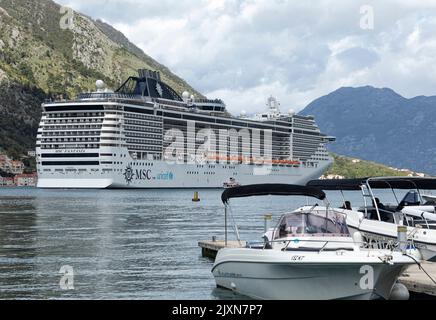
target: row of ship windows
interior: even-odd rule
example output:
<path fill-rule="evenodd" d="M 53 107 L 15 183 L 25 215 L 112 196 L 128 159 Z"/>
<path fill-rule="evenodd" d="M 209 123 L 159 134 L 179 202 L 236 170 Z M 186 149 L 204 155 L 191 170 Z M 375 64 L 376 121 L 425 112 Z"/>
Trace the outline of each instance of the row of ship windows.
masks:
<path fill-rule="evenodd" d="M 44 126 L 43 129 L 46 130 L 64 130 L 83 129 L 101 129 L 102 127 L 102 125 L 69 125 L 67 126 Z M 105 125 L 105 127 L 110 127 L 112 126 Z"/>
<path fill-rule="evenodd" d="M 128 125 L 138 125 L 143 126 L 158 127 L 162 127 L 162 123 L 160 122 L 141 121 L 132 120 L 125 120 L 125 124 Z"/>
<path fill-rule="evenodd" d="M 198 131 L 202 129 L 207 129 L 213 131 L 218 137 L 220 129 L 225 131 L 229 130 L 233 130 L 240 133 L 246 131 L 249 133 L 254 132 L 255 129 L 259 132 L 260 136 L 264 136 L 264 132 L 260 129 L 255 128 L 251 127 L 243 128 L 241 132 L 241 128 L 227 127 L 222 127 L 215 125 L 207 125 L 203 124 L 195 123 L 195 130 Z M 184 132 L 186 132 L 188 128 L 186 122 L 176 122 L 174 121 L 170 122 L 166 121 L 164 125 L 165 130 L 175 129 L 179 129 Z M 289 140 L 289 133 L 284 133 L 273 131 L 272 134 L 274 139 L 278 139 Z M 287 129 L 286 132 L 290 132 Z"/>
<path fill-rule="evenodd" d="M 126 142 L 132 144 L 143 144 L 157 146 L 162 146 L 162 141 L 160 140 L 154 140 L 136 139 L 126 139 Z"/>
<path fill-rule="evenodd" d="M 96 136 L 100 135 L 100 131 L 74 131 L 76 132 L 70 131 L 63 131 L 57 132 L 59 131 L 54 131 L 52 132 L 48 132 L 44 133 L 44 136 Z M 120 133 L 119 132 L 112 132 L 102 132 L 105 133 Z"/>
<path fill-rule="evenodd" d="M 162 129 L 160 128 L 141 127 L 135 126 L 129 126 L 127 125 L 123 127 L 126 130 L 140 132 L 148 132 L 161 133 L 162 135 Z"/>
<path fill-rule="evenodd" d="M 156 121 L 160 121 L 163 119 L 160 117 L 150 116 L 146 115 L 130 113 L 126 113 L 125 116 L 126 119 L 130 118 L 131 119 L 138 119 L 149 120 Z"/>
<path fill-rule="evenodd" d="M 59 142 L 99 142 L 100 140 L 100 138 L 46 138 L 44 139 L 37 139 L 37 141 L 41 141 L 42 143 Z"/>
<path fill-rule="evenodd" d="M 299 144 L 314 145 L 318 145 L 322 143 L 322 141 L 321 140 L 306 138 L 308 139 L 297 139 L 295 138 L 292 140 L 294 144 Z"/>
<path fill-rule="evenodd" d="M 56 173 L 65 173 L 63 172 L 70 173 L 78 173 L 76 172 L 83 173 L 87 172 L 91 173 L 96 172 L 100 172 L 100 169 L 89 169 L 91 170 L 83 169 L 54 169 L 56 170 L 48 169 L 41 170 L 39 170 L 39 173 L 44 172 L 50 172 L 54 171 Z M 101 169 L 102 175 L 103 173 L 112 172 L 121 172 L 124 170 L 122 169 Z"/>
<path fill-rule="evenodd" d="M 117 157 L 117 154 L 113 154 L 107 153 L 109 154 L 103 154 L 103 153 L 99 155 L 102 157 Z M 126 155 L 120 154 L 119 157 L 121 158 L 125 158 L 128 156 Z"/>
<path fill-rule="evenodd" d="M 103 118 L 85 118 L 81 119 L 73 118 L 75 119 L 70 119 L 50 120 L 46 120 L 45 119 L 44 124 L 66 124 L 85 123 L 101 123 L 103 122 Z M 118 121 L 116 118 L 115 120 L 111 120 L 114 121 Z"/>
<path fill-rule="evenodd" d="M 158 139 L 162 140 L 162 134 L 147 134 L 139 133 L 129 132 L 125 132 L 125 136 L 128 137 L 151 138 Z"/>
<path fill-rule="evenodd" d="M 144 166 L 149 167 L 153 167 L 154 165 L 153 163 L 143 162 L 144 163 L 138 162 L 135 162 L 131 163 L 132 167 L 142 167 Z"/>
<path fill-rule="evenodd" d="M 105 165 L 121 165 L 124 163 L 120 162 L 115 162 L 105 161 L 101 161 L 100 164 Z"/>
<path fill-rule="evenodd" d="M 295 126 L 294 127 L 299 129 L 303 129 L 312 130 L 317 129 L 312 125 L 307 125 L 299 124 L 295 124 Z"/>
<path fill-rule="evenodd" d="M 190 175 L 200 175 L 200 172 L 196 172 L 188 171 L 187 174 Z M 213 172 L 203 172 L 204 175 L 214 175 L 217 173 Z"/>
<path fill-rule="evenodd" d="M 294 119 L 293 124 L 297 126 L 301 125 L 308 126 L 313 128 L 316 127 L 315 121 L 313 120 Z"/>
<path fill-rule="evenodd" d="M 243 122 L 237 121 L 227 120 L 216 118 L 201 117 L 189 115 L 183 115 L 184 120 L 185 119 L 184 123 L 186 126 L 186 120 L 190 120 L 211 123 L 216 123 L 227 124 L 232 126 L 236 126 L 249 127 L 250 125 L 254 128 L 267 129 L 272 129 L 272 126 L 265 126 L 261 124 L 250 124 Z M 47 114 L 48 117 L 77 117 L 82 115 L 86 117 L 93 116 L 104 116 L 104 112 L 95 112 L 93 113 L 71 113 L 51 114 Z M 299 119 L 295 119 L 294 122 L 295 127 L 302 129 L 307 129 L 312 131 L 316 131 L 316 127 L 313 121 Z M 126 113 L 125 116 L 127 118 L 131 118 L 152 120 L 161 121 L 162 118 L 154 116 L 149 116 L 141 114 L 133 113 Z M 165 113 L 164 116 L 172 118 L 182 118 L 182 115 L 180 114 Z M 280 128 L 276 128 L 277 131 L 283 131 L 288 132 L 289 129 Z M 319 135 L 319 132 L 310 132 L 311 135 Z"/>
<path fill-rule="evenodd" d="M 41 148 L 45 150 L 60 149 L 98 149 L 100 145 L 96 144 L 78 144 L 74 145 L 54 144 L 46 144 L 42 145 L 37 143 L 36 146 Z M 101 146 L 117 147 L 116 146 L 118 145 L 105 145 L 101 144 Z"/>
<path fill-rule="evenodd" d="M 152 138 L 161 139 L 162 137 L 162 133 L 161 129 L 146 128 L 142 128 L 139 132 L 148 132 L 159 133 L 159 135 L 151 135 L 147 136 L 140 133 L 130 132 L 126 131 L 126 135 L 131 135 L 137 137 L 148 137 Z M 63 132 L 59 131 L 45 133 L 50 136 L 61 135 L 91 135 L 89 134 L 98 135 L 100 131 L 67 131 Z M 53 127 L 49 126 L 44 128 L 46 132 L 47 131 L 57 130 L 62 129 L 71 130 L 76 128 L 79 129 L 101 129 L 101 126 L 89 126 L 57 127 Z M 313 148 L 319 146 L 311 142 L 303 141 L 299 139 L 295 139 L 293 145 L 297 148 Z M 285 141 L 284 143 L 280 143 L 280 141 L 275 141 L 274 146 L 278 146 L 283 148 L 289 145 L 289 141 Z M 119 131 L 101 131 L 104 133 L 110 133 L 119 134 Z M 126 126 L 125 130 L 134 130 L 135 127 Z M 104 125 L 104 127 L 120 127 L 118 126 Z M 242 139 L 239 139 L 239 144 L 242 144 Z M 188 138 L 188 141 L 194 140 Z M 42 133 L 40 130 L 38 133 Z"/>
<path fill-rule="evenodd" d="M 46 116 L 48 118 L 68 118 L 87 117 L 95 117 L 104 116 L 104 113 L 102 112 L 86 112 L 82 113 L 47 113 Z"/>
<path fill-rule="evenodd" d="M 206 123 L 215 127 L 220 128 L 227 127 L 231 128 L 240 127 L 250 129 L 272 130 L 275 131 L 290 132 L 291 128 L 280 128 L 273 125 L 264 125 L 260 123 L 244 122 L 232 120 L 226 120 L 219 118 L 213 118 L 205 116 L 204 117 L 182 114 L 164 113 L 164 124 L 175 125 L 181 124 L 182 126 L 186 126 L 187 120 Z"/>
<path fill-rule="evenodd" d="M 212 169 L 216 169 L 216 165 L 197 165 L 196 167 L 199 169 L 203 169 L 205 168 Z M 224 169 L 236 169 L 236 167 L 234 166 L 223 166 Z"/>
<path fill-rule="evenodd" d="M 160 152 L 162 148 L 160 147 L 154 147 L 138 145 L 128 145 L 128 149 L 132 151 L 158 151 Z M 114 146 L 116 146 L 115 144 Z"/>

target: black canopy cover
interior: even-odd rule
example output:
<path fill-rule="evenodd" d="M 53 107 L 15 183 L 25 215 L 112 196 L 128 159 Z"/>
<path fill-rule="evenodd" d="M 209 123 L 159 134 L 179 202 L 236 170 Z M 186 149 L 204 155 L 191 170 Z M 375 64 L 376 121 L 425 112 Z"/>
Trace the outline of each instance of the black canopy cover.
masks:
<path fill-rule="evenodd" d="M 223 203 L 227 203 L 229 199 L 234 198 L 255 196 L 274 195 L 286 195 L 303 196 L 307 196 L 316 198 L 320 200 L 324 200 L 326 196 L 324 192 L 317 188 L 298 185 L 278 184 L 259 184 L 255 185 L 249 185 L 226 189 L 223 193 L 221 197 Z"/>
<path fill-rule="evenodd" d="M 305 185 L 307 186 L 314 187 L 318 188 L 322 190 L 361 190 L 360 185 L 365 184 L 366 178 L 361 178 L 363 179 L 344 179 L 322 180 L 314 180 L 310 181 Z"/>
<path fill-rule="evenodd" d="M 375 178 L 344 179 L 328 180 L 314 180 L 307 183 L 307 186 L 319 188 L 323 190 L 361 190 L 360 187 L 368 182 L 371 188 L 376 189 L 387 189 L 391 188 L 396 189 L 411 189 L 436 190 L 436 178 L 405 177 L 388 177 L 386 178 L 379 177 Z"/>

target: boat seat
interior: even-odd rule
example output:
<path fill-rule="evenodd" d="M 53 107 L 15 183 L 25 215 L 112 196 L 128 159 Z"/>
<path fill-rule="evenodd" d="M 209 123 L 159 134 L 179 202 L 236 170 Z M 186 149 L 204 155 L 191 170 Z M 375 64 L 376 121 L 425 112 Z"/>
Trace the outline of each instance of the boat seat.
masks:
<path fill-rule="evenodd" d="M 374 209 L 368 209 L 368 214 L 366 218 L 370 220 L 379 220 L 378 217 L 377 211 Z"/>
<path fill-rule="evenodd" d="M 270 243 L 269 242 L 265 243 L 254 242 L 254 243 L 247 242 L 246 247 L 246 248 L 253 249 L 272 249 L 272 247 Z"/>
<path fill-rule="evenodd" d="M 391 212 L 387 210 L 380 209 L 379 211 L 380 213 L 380 217 L 381 221 L 386 222 L 393 223 L 395 222 L 394 217 L 394 212 Z M 375 208 L 373 209 L 369 209 L 367 219 L 371 220 L 375 220 L 377 221 L 379 220 L 377 212 Z"/>

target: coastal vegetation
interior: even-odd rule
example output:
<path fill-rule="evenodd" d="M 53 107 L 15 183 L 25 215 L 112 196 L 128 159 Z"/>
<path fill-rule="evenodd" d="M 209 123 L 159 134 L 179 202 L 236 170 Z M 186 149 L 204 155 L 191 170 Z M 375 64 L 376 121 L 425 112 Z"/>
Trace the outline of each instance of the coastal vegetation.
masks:
<path fill-rule="evenodd" d="M 388 176 L 412 176 L 424 175 L 422 174 L 416 173 L 406 169 L 399 169 L 393 168 L 373 162 L 342 156 L 336 154 L 332 154 L 335 160 L 333 165 L 328 171 L 325 175 L 331 178 L 360 178 L 365 177 Z"/>
<path fill-rule="evenodd" d="M 79 13 L 74 13 L 74 25 L 70 28 L 64 29 L 60 28 L 61 13 L 59 5 L 50 0 L 20 0 L 19 6 L 15 0 L 0 0 L 0 145 L 10 157 L 17 159 L 25 157 L 28 151 L 35 149 L 36 134 L 41 113 L 40 106 L 45 99 L 61 97 L 73 98 L 81 92 L 95 90 L 95 80 L 102 79 L 110 89 L 116 89 L 130 76 L 137 74 L 137 69 L 145 68 L 161 72 L 162 79 L 178 92 L 187 91 L 202 98 L 202 95 L 184 81 L 133 44 L 120 32 L 102 21 L 96 21 Z"/>

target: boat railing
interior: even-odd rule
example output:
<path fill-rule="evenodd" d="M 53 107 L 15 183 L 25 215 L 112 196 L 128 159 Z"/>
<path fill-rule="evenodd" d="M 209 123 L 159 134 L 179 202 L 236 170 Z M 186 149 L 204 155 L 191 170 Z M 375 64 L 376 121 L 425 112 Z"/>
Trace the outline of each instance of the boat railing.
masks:
<path fill-rule="evenodd" d="M 246 247 L 253 249 L 260 249 L 265 250 L 272 249 L 272 244 L 282 244 L 285 246 L 280 250 L 287 251 L 290 249 L 301 249 L 300 243 L 321 244 L 319 248 L 314 247 L 309 249 L 316 250 L 320 253 L 326 250 L 330 244 L 338 244 L 349 245 L 344 247 L 339 246 L 331 248 L 336 251 L 349 250 L 356 246 L 363 249 L 381 250 L 400 251 L 400 241 L 390 240 L 372 239 L 368 241 L 350 241 L 328 240 L 321 240 L 298 238 L 299 239 L 272 240 L 253 242 L 247 242 Z M 408 240 L 405 244 L 407 248 L 415 248 L 413 240 Z M 291 247 L 292 243 L 296 247 Z"/>
<path fill-rule="evenodd" d="M 70 100 L 62 98 L 55 98 L 45 99 L 45 104 L 52 103 L 75 102 L 86 100 L 103 100 L 108 101 L 119 100 L 123 99 L 124 100 L 134 100 L 139 101 L 139 100 L 143 101 L 144 97 L 140 95 L 131 94 L 114 92 L 94 92 L 90 93 L 81 93 L 74 99 Z"/>
<path fill-rule="evenodd" d="M 210 99 L 198 98 L 194 100 L 196 104 L 197 103 L 212 104 L 224 105 L 224 101 L 220 99 Z"/>
<path fill-rule="evenodd" d="M 365 183 L 360 186 L 363 197 L 365 202 L 364 211 L 366 218 L 368 215 L 368 210 L 374 210 L 377 214 L 379 221 L 382 221 L 380 213 L 384 213 L 393 215 L 394 222 L 398 225 L 401 224 L 395 220 L 401 219 L 406 222 L 408 227 L 417 228 L 434 229 L 435 227 L 433 222 L 434 220 L 422 216 L 422 219 L 418 220 L 417 221 L 416 217 L 407 213 L 402 213 L 400 208 L 401 204 L 394 189 L 396 188 L 387 180 L 392 179 L 400 179 L 397 177 L 386 177 L 382 178 L 368 178 Z M 395 198 L 397 202 L 398 207 L 394 210 L 386 210 L 380 207 L 376 200 L 376 198 L 370 183 L 372 181 L 384 181 L 392 191 Z M 423 201 L 421 191 L 416 182 L 412 179 L 408 180 L 406 177 L 403 181 L 408 181 L 413 189 L 416 189 L 419 196 L 422 203 Z M 368 205 L 367 198 L 369 198 L 372 200 L 373 206 Z M 409 216 L 412 219 L 408 219 Z M 399 213 L 400 217 L 397 216 Z"/>
<path fill-rule="evenodd" d="M 82 93 L 78 95 L 78 99 L 104 99 L 102 100 L 111 99 L 131 99 L 138 100 L 142 99 L 142 96 L 133 94 L 122 93 L 112 92 L 108 93 L 102 92 L 99 92 L 95 93 Z"/>

